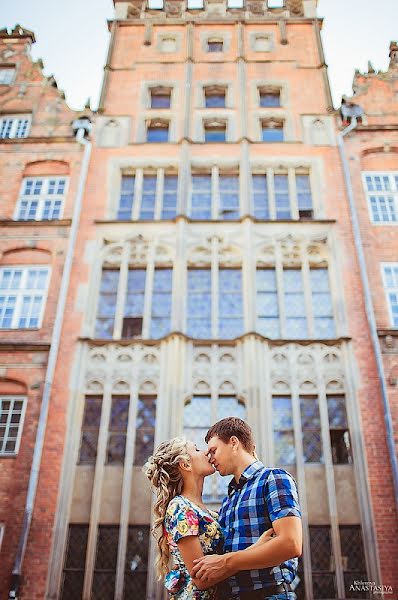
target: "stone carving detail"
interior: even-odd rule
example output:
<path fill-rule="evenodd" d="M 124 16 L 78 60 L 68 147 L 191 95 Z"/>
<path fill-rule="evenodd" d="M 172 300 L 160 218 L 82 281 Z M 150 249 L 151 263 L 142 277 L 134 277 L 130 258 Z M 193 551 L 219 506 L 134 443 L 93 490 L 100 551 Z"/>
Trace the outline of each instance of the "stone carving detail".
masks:
<path fill-rule="evenodd" d="M 304 255 L 308 256 L 309 263 L 319 266 L 323 264 L 327 266 L 328 258 L 328 247 L 327 240 L 324 236 L 319 238 L 297 238 L 290 235 L 277 239 L 267 239 L 265 243 L 263 241 L 258 247 L 256 259 L 258 264 L 263 266 L 274 265 L 277 252 L 279 250 L 282 263 L 287 266 L 297 266 L 301 265 Z"/>
<path fill-rule="evenodd" d="M 209 394 L 211 389 L 217 389 L 219 394 L 228 395 L 235 395 L 241 388 L 239 380 L 239 371 L 237 368 L 237 349 L 230 347 L 227 348 L 218 346 L 206 347 L 201 346 L 194 348 L 192 371 L 193 388 L 195 393 L 206 386 Z"/>
<path fill-rule="evenodd" d="M 177 17 L 181 16 L 182 11 L 182 7 L 180 2 L 177 2 L 174 0 L 165 3 L 165 9 L 166 13 L 168 16 Z"/>
<path fill-rule="evenodd" d="M 256 0 L 258 1 L 253 1 L 249 3 L 248 3 L 247 7 L 248 11 L 255 15 L 260 15 L 264 14 L 264 6 L 262 1 L 260 0 Z"/>
<path fill-rule="evenodd" d="M 295 15 L 302 16 L 304 15 L 303 6 L 303 1 L 301 0 L 288 0 L 287 5 L 287 7 L 291 14 Z"/>
<path fill-rule="evenodd" d="M 210 265 L 211 263 L 212 252 L 211 251 L 211 244 L 202 244 L 196 246 L 192 248 L 188 255 L 188 263 L 195 265 Z"/>

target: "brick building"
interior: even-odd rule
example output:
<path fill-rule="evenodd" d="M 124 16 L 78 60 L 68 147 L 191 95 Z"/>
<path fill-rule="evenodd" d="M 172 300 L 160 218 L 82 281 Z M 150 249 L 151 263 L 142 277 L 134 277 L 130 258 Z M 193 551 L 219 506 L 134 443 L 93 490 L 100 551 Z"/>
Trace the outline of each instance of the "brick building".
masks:
<path fill-rule="evenodd" d="M 397 518 L 377 367 L 370 335 L 343 171 L 336 140 L 339 124 L 333 111 L 316 10 L 316 0 L 253 0 L 245 6 L 237 0 L 116 1 L 100 105 L 95 122 L 92 156 L 86 185 L 46 431 L 38 490 L 24 564 L 20 597 L 32 600 L 162 598 L 162 588 L 155 583 L 153 564 L 154 545 L 150 537 L 150 490 L 140 469 L 156 443 L 183 432 L 201 444 L 209 423 L 232 413 L 247 419 L 254 429 L 259 456 L 265 463 L 285 467 L 296 476 L 303 510 L 304 548 L 296 591 L 299 599 L 367 597 L 352 587 L 358 579 L 398 587 L 394 558 L 398 555 Z M 227 484 L 214 476 L 205 489 L 205 502 L 217 506 Z"/>

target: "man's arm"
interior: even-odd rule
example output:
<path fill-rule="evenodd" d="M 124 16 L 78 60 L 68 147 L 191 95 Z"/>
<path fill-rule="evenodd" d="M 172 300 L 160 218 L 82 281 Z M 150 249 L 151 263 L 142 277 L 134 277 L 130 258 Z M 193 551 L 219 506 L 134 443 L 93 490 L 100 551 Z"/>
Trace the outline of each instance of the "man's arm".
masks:
<path fill-rule="evenodd" d="M 272 524 L 276 535 L 266 543 L 253 545 L 248 548 L 220 556 L 210 555 L 193 561 L 192 576 L 204 582 L 209 586 L 230 577 L 240 571 L 246 570 L 259 569 L 276 566 L 289 559 L 300 556 L 302 552 L 302 527 L 301 518 L 294 516 L 288 516 L 275 520 Z"/>
<path fill-rule="evenodd" d="M 199 590 L 207 589 L 211 584 L 205 580 L 198 579 L 200 580 L 195 579 L 192 573 L 194 561 L 203 557 L 203 551 L 198 536 L 189 536 L 180 539 L 177 544 L 185 565 L 192 578 L 194 583 Z"/>

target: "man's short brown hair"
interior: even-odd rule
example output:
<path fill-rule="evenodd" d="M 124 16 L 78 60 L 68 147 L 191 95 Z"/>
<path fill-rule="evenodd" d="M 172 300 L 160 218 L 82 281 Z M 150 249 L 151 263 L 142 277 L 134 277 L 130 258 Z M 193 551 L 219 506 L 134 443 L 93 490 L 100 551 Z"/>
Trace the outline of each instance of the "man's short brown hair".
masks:
<path fill-rule="evenodd" d="M 251 454 L 253 454 L 255 450 L 255 445 L 251 428 L 246 422 L 239 418 L 235 417 L 229 417 L 221 420 L 214 424 L 208 431 L 205 437 L 205 441 L 207 444 L 212 437 L 216 436 L 225 443 L 229 442 L 230 438 L 234 435 L 241 442 L 245 450 Z"/>

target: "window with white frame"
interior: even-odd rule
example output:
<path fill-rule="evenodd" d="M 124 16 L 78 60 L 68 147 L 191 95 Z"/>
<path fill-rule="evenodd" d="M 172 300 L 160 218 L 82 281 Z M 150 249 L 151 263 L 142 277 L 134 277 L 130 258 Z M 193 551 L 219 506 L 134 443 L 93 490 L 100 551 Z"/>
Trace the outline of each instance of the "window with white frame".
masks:
<path fill-rule="evenodd" d="M 13 81 L 15 74 L 15 68 L 13 67 L 4 67 L 0 68 L 0 85 L 10 85 Z"/>
<path fill-rule="evenodd" d="M 191 200 L 190 215 L 192 219 L 199 220 L 228 220 L 239 219 L 240 213 L 239 174 L 235 171 L 222 171 L 217 167 L 213 167 L 212 171 L 192 172 L 191 177 Z"/>
<path fill-rule="evenodd" d="M 26 402 L 26 399 L 20 396 L 0 396 L 0 455 L 7 455 L 14 456 L 18 454 L 19 446 L 22 433 Z"/>
<path fill-rule="evenodd" d="M 204 0 L 187 0 L 187 8 L 188 10 L 192 10 L 203 9 L 204 7 Z"/>
<path fill-rule="evenodd" d="M 227 3 L 228 8 L 236 9 L 243 8 L 245 3 L 244 0 L 228 0 Z"/>
<path fill-rule="evenodd" d="M 95 336 L 99 338 L 109 339 L 118 338 L 126 339 L 143 337 L 160 338 L 170 332 L 172 286 L 172 268 L 155 268 L 148 277 L 147 268 L 133 268 L 129 267 L 120 269 L 103 269 L 100 287 Z M 144 311 L 149 305 L 149 312 Z M 120 313 L 119 320 L 116 314 Z"/>
<path fill-rule="evenodd" d="M 147 3 L 148 9 L 153 10 L 160 10 L 164 8 L 164 0 L 147 0 Z"/>
<path fill-rule="evenodd" d="M 18 267 L 0 267 L 0 329 L 40 328 L 41 324 L 46 300 L 49 278 L 49 268 L 40 266 Z"/>
<path fill-rule="evenodd" d="M 31 177 L 23 180 L 19 197 L 15 213 L 15 220 L 56 220 L 62 217 L 65 194 L 66 194 L 67 180 L 65 177 Z"/>
<path fill-rule="evenodd" d="M 3 139 L 20 138 L 24 138 L 28 136 L 31 119 L 30 115 L 4 115 L 0 117 L 0 138 Z"/>
<path fill-rule="evenodd" d="M 155 172 L 147 171 L 138 168 L 134 175 L 122 175 L 121 186 L 117 216 L 117 220 L 169 220 L 175 218 L 177 211 L 178 177 L 177 173 L 159 169 Z"/>
<path fill-rule="evenodd" d="M 386 295 L 390 318 L 390 321 L 393 328 L 398 327 L 398 263 L 382 264 L 382 271 L 384 288 Z"/>
<path fill-rule="evenodd" d="M 283 8 L 285 5 L 285 0 L 267 0 L 267 5 L 269 9 L 276 8 Z"/>
<path fill-rule="evenodd" d="M 237 337 L 243 333 L 243 306 L 242 283 L 242 272 L 240 268 L 224 268 L 220 266 L 212 279 L 211 268 L 189 268 L 188 273 L 187 327 L 187 334 L 193 338 L 202 339 L 216 338 L 231 339 Z M 217 294 L 217 302 L 215 307 L 212 301 L 213 294 Z M 218 285 L 214 289 L 214 279 L 217 279 Z"/>
<path fill-rule="evenodd" d="M 253 172 L 252 177 L 253 203 L 253 213 L 256 218 L 264 220 L 274 220 L 307 219 L 313 217 L 313 206 L 310 176 L 308 172 L 301 169 L 291 169 L 290 172 L 286 171 L 274 171 L 268 168 L 267 173 Z"/>
<path fill-rule="evenodd" d="M 370 215 L 373 223 L 398 223 L 398 172 L 365 172 L 362 174 L 364 187 L 367 198 Z"/>
<path fill-rule="evenodd" d="M 257 331 L 266 337 L 274 339 L 279 337 L 297 339 L 305 339 L 311 337 L 323 339 L 335 337 L 335 327 L 329 283 L 328 268 L 313 268 L 309 269 L 293 268 L 280 268 L 279 277 L 276 268 L 257 268 L 256 272 L 257 304 L 257 316 L 256 327 Z M 312 300 L 311 306 L 307 306 L 305 288 L 310 292 Z"/>
<path fill-rule="evenodd" d="M 213 423 L 224 418 L 233 416 L 246 420 L 246 410 L 245 405 L 234 396 L 222 396 L 216 397 L 195 395 L 185 404 L 183 418 L 184 434 L 188 440 L 196 444 L 198 449 L 206 449 L 205 437 L 206 433 Z M 205 501 L 218 500 L 226 495 L 228 484 L 231 478 L 230 476 L 222 477 L 218 475 L 205 478 L 203 493 Z"/>

